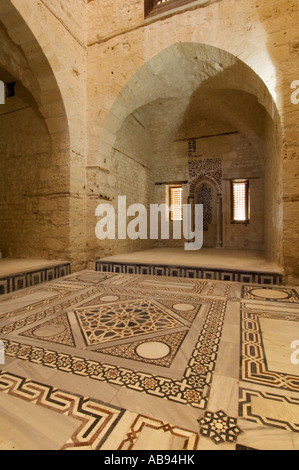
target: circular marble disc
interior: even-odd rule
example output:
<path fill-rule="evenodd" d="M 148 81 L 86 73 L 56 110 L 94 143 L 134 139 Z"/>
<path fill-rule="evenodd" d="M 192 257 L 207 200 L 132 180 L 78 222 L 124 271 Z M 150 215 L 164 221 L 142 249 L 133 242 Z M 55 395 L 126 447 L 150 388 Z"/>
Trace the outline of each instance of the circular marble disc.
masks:
<path fill-rule="evenodd" d="M 173 305 L 173 307 L 175 310 L 182 311 L 190 311 L 194 310 L 195 307 L 193 305 L 181 303 L 182 304 L 177 304 Z"/>
<path fill-rule="evenodd" d="M 140 344 L 136 349 L 136 353 L 140 356 L 146 359 L 161 359 L 167 356 L 170 352 L 170 347 L 166 344 L 162 342 L 148 342 Z"/>
<path fill-rule="evenodd" d="M 60 324 L 52 324 L 54 325 L 50 325 L 42 326 L 34 331 L 34 335 L 37 337 L 51 337 L 60 334 L 64 332 L 66 328 L 64 325 Z"/>
<path fill-rule="evenodd" d="M 112 296 L 104 296 L 100 298 L 101 301 L 106 302 L 110 302 L 118 300 L 119 298 L 118 296 L 114 296 L 110 295 Z"/>
<path fill-rule="evenodd" d="M 252 294 L 257 296 L 260 297 L 270 299 L 283 299 L 288 297 L 288 293 L 284 292 L 280 290 L 270 289 L 255 289 L 251 291 Z"/>

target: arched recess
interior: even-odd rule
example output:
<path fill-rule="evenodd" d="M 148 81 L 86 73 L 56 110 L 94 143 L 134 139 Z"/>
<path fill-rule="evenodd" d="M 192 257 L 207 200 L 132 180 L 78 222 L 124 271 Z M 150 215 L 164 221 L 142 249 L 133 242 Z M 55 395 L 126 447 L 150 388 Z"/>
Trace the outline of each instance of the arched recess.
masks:
<path fill-rule="evenodd" d="M 42 47 L 25 20 L 17 10 L 12 1 L 8 0 L 0 4 L 0 36 L 1 40 L 0 55 L 0 76 L 6 82 L 15 83 L 13 96 L 7 97 L 5 105 L 0 107 L 1 131 L 0 156 L 1 173 L 0 198 L 1 203 L 0 218 L 0 249 L 5 257 L 24 258 L 67 259 L 69 247 L 70 177 L 70 141 L 67 114 L 55 74 Z M 47 55 L 51 56 L 51 50 L 48 46 Z"/>
<path fill-rule="evenodd" d="M 222 217 L 221 206 L 217 207 L 221 203 L 222 193 L 222 188 L 218 185 L 216 180 L 208 177 L 200 177 L 193 186 L 192 191 L 192 199 L 193 204 L 203 204 L 203 247 L 214 248 L 220 248 L 222 245 Z M 193 227 L 195 227 L 194 214 L 193 210 Z"/>
<path fill-rule="evenodd" d="M 223 187 L 227 186 L 229 178 L 236 178 L 234 162 L 238 160 L 240 168 L 247 154 L 247 163 L 244 172 L 249 168 L 252 172 L 248 176 L 254 181 L 261 179 L 261 185 L 257 188 L 256 197 L 262 201 L 257 210 L 260 225 L 258 240 L 248 238 L 244 228 L 242 247 L 248 249 L 248 243 L 265 253 L 268 258 L 276 262 L 281 262 L 282 220 L 281 191 L 281 128 L 279 115 L 274 100 L 262 79 L 246 64 L 228 52 L 216 47 L 197 43 L 175 43 L 147 61 L 131 78 L 118 95 L 107 117 L 102 130 L 98 154 L 99 171 L 94 173 L 92 182 L 93 186 L 110 188 L 110 195 L 117 194 L 118 188 L 114 182 L 120 179 L 122 174 L 116 175 L 111 166 L 115 143 L 123 130 L 126 120 L 130 117 L 141 125 L 151 137 L 151 164 L 148 170 L 148 178 L 155 183 L 155 193 L 164 194 L 163 183 L 189 182 L 190 174 L 188 167 L 188 160 L 194 158 L 206 160 L 208 166 L 211 159 L 221 160 L 222 138 L 227 139 L 225 143 L 227 150 L 226 179 L 221 178 Z M 192 148 L 194 140 L 203 144 L 210 133 L 215 134 L 219 140 L 218 147 L 211 150 L 206 157 L 197 150 L 205 145 L 196 145 Z M 130 166 L 124 150 L 123 165 Z M 98 243 L 93 249 L 99 254 L 102 245 Z M 130 134 L 128 138 L 134 146 L 134 135 Z M 235 244 L 232 236 L 229 247 Z M 134 187 L 134 180 L 127 183 Z M 255 231 L 253 225 L 251 236 Z M 191 132 L 196 130 L 196 136 Z M 241 151 L 242 145 L 245 151 Z"/>

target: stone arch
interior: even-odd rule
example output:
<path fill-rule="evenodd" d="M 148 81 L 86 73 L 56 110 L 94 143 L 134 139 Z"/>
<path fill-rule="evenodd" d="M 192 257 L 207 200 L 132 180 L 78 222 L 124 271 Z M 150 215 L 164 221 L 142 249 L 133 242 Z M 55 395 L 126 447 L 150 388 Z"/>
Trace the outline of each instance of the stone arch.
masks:
<path fill-rule="evenodd" d="M 217 47 L 199 43 L 179 43 L 171 45 L 154 56 L 138 69 L 119 93 L 104 122 L 100 139 L 97 164 L 106 171 L 93 176 L 99 186 L 104 177 L 106 183 L 109 187 L 109 165 L 116 137 L 127 118 L 135 113 L 148 111 L 148 117 L 144 123 L 149 129 L 152 136 L 157 134 L 167 119 L 168 126 L 164 126 L 168 133 L 164 140 L 166 149 L 169 142 L 175 140 L 183 118 L 199 92 L 208 96 L 216 92 L 228 100 L 232 94 L 239 94 L 251 110 L 249 117 L 238 123 L 241 108 L 230 118 L 240 127 L 239 131 L 247 137 L 255 146 L 260 155 L 265 157 L 266 192 L 265 201 L 265 253 L 272 261 L 280 261 L 282 232 L 280 228 L 282 223 L 281 205 L 276 202 L 280 200 L 281 184 L 280 178 L 281 156 L 281 127 L 279 114 L 272 95 L 275 85 L 271 81 L 271 93 L 265 84 L 266 78 L 258 76 L 252 68 L 231 53 Z M 262 109 L 263 128 L 260 134 L 253 117 L 255 109 Z M 156 119 L 152 119 L 151 109 L 158 105 L 165 111 Z"/>
<path fill-rule="evenodd" d="M 68 120 L 66 112 L 65 103 L 62 96 L 62 86 L 58 82 L 58 75 L 56 71 L 59 67 L 59 62 L 50 42 L 38 27 L 41 23 L 37 22 L 32 23 L 32 17 L 26 9 L 21 12 L 22 4 L 19 11 L 12 0 L 8 0 L 1 5 L 0 9 L 2 29 L 2 40 L 6 41 L 1 50 L 1 64 L 5 68 L 30 91 L 38 106 L 40 113 L 44 118 L 55 145 L 67 148 L 70 146 Z M 29 17 L 25 16 L 26 12 Z"/>
<path fill-rule="evenodd" d="M 106 142 L 113 137 L 126 117 L 139 108 L 150 102 L 169 96 L 166 91 L 171 89 L 171 97 L 180 98 L 183 93 L 191 94 L 190 89 L 194 92 L 199 85 L 209 77 L 216 77 L 224 71 L 228 71 L 228 83 L 231 88 L 240 90 L 254 95 L 271 116 L 276 112 L 272 96 L 262 79 L 256 74 L 252 68 L 232 54 L 220 48 L 201 43 L 186 43 L 178 42 L 164 49 L 150 59 L 133 74 L 116 98 L 106 118 L 102 134 L 102 140 Z M 176 70 L 180 61 L 185 67 L 178 81 Z"/>
<path fill-rule="evenodd" d="M 38 37 L 38 31 L 33 31 L 31 13 L 20 4 L 20 12 L 12 0 L 8 0 L 0 5 L 1 20 L 0 31 L 2 47 L 0 53 L 0 66 L 3 73 L 7 73 L 17 84 L 15 102 L 12 108 L 21 108 L 20 103 L 24 103 L 24 109 L 18 114 L 23 116 L 23 121 L 15 119 L 19 130 L 15 137 L 7 135 L 6 149 L 1 158 L 6 158 L 7 178 L 7 185 L 2 188 L 2 201 L 6 200 L 6 212 L 1 221 L 3 236 L 1 240 L 4 256 L 15 257 L 38 257 L 54 259 L 66 259 L 69 248 L 70 229 L 68 224 L 70 209 L 70 136 L 67 113 L 61 91 L 53 65 L 55 61 L 50 44 L 42 34 Z M 14 172 L 10 162 L 18 155 L 23 155 L 21 166 L 16 166 Z M 26 135 L 23 147 L 17 144 L 23 130 Z M 9 109 L 12 121 L 14 116 Z M 12 107 L 10 102 L 4 105 Z M 14 189 L 20 187 L 19 193 Z M 13 190 L 16 194 L 13 200 Z M 28 18 L 24 15 L 27 10 Z M 17 216 L 20 212 L 22 217 Z M 10 223 L 13 218 L 14 224 Z"/>
<path fill-rule="evenodd" d="M 212 90 L 207 79 L 213 78 L 213 89 L 220 89 L 224 88 L 236 90 L 252 95 L 265 109 L 270 117 L 279 122 L 279 115 L 271 95 L 262 79 L 245 63 L 230 53 L 217 47 L 199 43 L 183 43 L 179 42 L 172 45 L 161 51 L 149 60 L 135 72 L 117 96 L 105 120 L 101 135 L 98 156 L 101 163 L 110 158 L 112 148 L 118 132 L 126 118 L 140 108 L 155 101 L 166 99 L 181 99 L 183 95 L 187 101 L 181 105 L 184 110 L 192 95 L 200 86 L 206 91 Z M 178 76 L 178 64 L 182 65 L 181 69 L 183 72 Z M 221 83 L 224 77 L 226 82 L 225 87 Z"/>
<path fill-rule="evenodd" d="M 196 196 L 201 188 L 204 186 L 208 186 L 210 188 L 214 191 L 216 195 L 221 195 L 222 191 L 222 189 L 214 178 L 210 176 L 208 177 L 203 176 L 199 177 L 195 184 L 193 186 L 193 197 L 195 202 L 196 200 Z"/>

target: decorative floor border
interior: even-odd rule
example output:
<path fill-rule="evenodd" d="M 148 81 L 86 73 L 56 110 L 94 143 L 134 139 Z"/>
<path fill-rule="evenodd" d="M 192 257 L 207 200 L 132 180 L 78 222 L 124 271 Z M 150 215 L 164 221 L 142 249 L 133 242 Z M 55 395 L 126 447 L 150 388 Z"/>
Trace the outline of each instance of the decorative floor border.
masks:
<path fill-rule="evenodd" d="M 117 450 L 121 451 L 128 450 L 134 450 L 134 446 L 142 432 L 145 428 L 149 428 L 152 431 L 162 431 L 170 435 L 183 439 L 184 443 L 182 447 L 185 450 L 197 450 L 199 439 L 199 435 L 194 432 L 168 424 L 163 423 L 162 421 L 147 417 L 139 414 L 131 425 L 119 446 Z"/>
<path fill-rule="evenodd" d="M 249 311 L 241 304 L 241 356 L 240 379 L 246 382 L 251 382 L 259 385 L 263 385 L 299 392 L 299 377 L 291 374 L 269 370 L 263 343 L 263 338 L 259 319 L 262 317 L 293 321 L 297 323 L 296 328 L 298 325 L 299 319 L 298 315 L 289 313 L 287 316 L 282 314 L 268 311 L 262 312 L 255 312 Z"/>
<path fill-rule="evenodd" d="M 180 266 L 158 265 L 146 264 L 140 263 L 106 262 L 98 260 L 95 267 L 96 271 L 106 273 L 139 274 L 188 278 L 226 281 L 248 283 L 275 285 L 283 285 L 283 276 L 278 273 L 244 271 L 225 269 L 213 269 L 197 267 Z"/>
<path fill-rule="evenodd" d="M 35 286 L 42 283 L 51 281 L 69 275 L 71 271 L 71 267 L 70 263 L 64 263 L 59 265 L 46 267 L 41 269 L 34 270 L 26 272 L 22 272 L 8 275 L 9 276 L 0 277 L 0 295 L 8 294 L 26 288 L 30 287 Z"/>
<path fill-rule="evenodd" d="M 133 390 L 169 400 L 182 404 L 187 404 L 200 409 L 205 409 L 207 404 L 221 338 L 227 304 L 223 301 L 214 300 L 210 307 L 199 337 L 183 376 L 179 381 L 166 377 L 150 374 L 92 360 L 65 353 L 59 352 L 4 339 L 5 355 L 61 371 L 100 381 L 106 382 Z"/>
<path fill-rule="evenodd" d="M 292 422 L 288 419 L 286 414 L 281 414 L 281 420 L 276 417 L 267 415 L 272 408 L 275 409 L 275 403 L 290 406 L 298 407 L 299 403 L 299 399 L 298 398 L 275 395 L 275 394 L 263 391 L 247 390 L 240 387 L 239 394 L 239 416 L 240 416 L 249 421 L 265 425 L 272 426 L 289 431 L 299 433 L 299 427 L 298 412 L 297 415 L 297 423 L 295 415 Z M 258 413 L 255 412 L 255 408 L 251 401 L 255 398 L 269 402 L 269 412 L 265 411 L 263 415 L 261 415 L 258 406 L 257 409 Z"/>
<path fill-rule="evenodd" d="M 77 449 L 82 450 L 86 449 L 95 450 L 100 447 L 105 440 L 107 436 L 117 424 L 126 411 L 112 405 L 107 405 L 99 401 L 71 393 L 60 390 L 54 387 L 30 380 L 4 371 L 0 371 L 0 391 L 7 394 L 26 401 L 43 407 L 79 421 L 78 427 L 71 437 L 63 446 L 60 450 L 68 450 Z"/>
<path fill-rule="evenodd" d="M 31 325 L 41 320 L 49 317 L 60 312 L 62 312 L 70 307 L 77 305 L 78 303 L 88 299 L 98 293 L 99 289 L 96 287 L 87 291 L 65 300 L 57 305 L 51 306 L 48 308 L 31 314 L 23 318 L 19 319 L 0 328 L 0 336 L 2 336 L 13 332 L 13 331 L 21 329 L 28 325 Z"/>
<path fill-rule="evenodd" d="M 277 288 L 270 286 L 257 288 L 256 286 L 245 285 L 247 286 L 242 286 L 241 293 L 241 298 L 248 300 L 256 300 L 260 302 L 293 303 L 299 303 L 299 297 L 298 292 L 294 289 L 285 287 L 283 288 Z M 283 297 L 274 297 L 278 293 Z M 259 295 L 255 294 L 255 291 L 259 291 Z M 263 297 L 262 292 L 266 292 Z M 270 292 L 273 292 L 273 296 L 271 296 Z"/>
<path fill-rule="evenodd" d="M 181 438 L 181 450 L 197 450 L 199 439 L 199 433 L 179 427 L 139 414 L 131 413 L 122 408 L 93 399 L 61 390 L 49 385 L 44 384 L 0 370 L 0 392 L 48 410 L 73 419 L 78 422 L 78 427 L 66 442 L 61 445 L 61 450 L 100 450 L 107 447 L 112 438 L 114 450 L 133 450 L 140 436 L 145 429 L 153 434 L 162 432 L 170 437 Z"/>

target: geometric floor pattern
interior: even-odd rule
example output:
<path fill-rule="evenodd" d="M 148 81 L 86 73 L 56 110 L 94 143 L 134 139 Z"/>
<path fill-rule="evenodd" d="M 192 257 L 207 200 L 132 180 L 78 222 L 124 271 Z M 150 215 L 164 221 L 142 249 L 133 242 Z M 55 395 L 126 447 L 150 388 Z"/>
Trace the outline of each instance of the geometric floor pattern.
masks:
<path fill-rule="evenodd" d="M 275 394 L 267 392 L 240 389 L 239 411 L 240 415 L 246 418 L 247 420 L 258 423 L 272 426 L 292 432 L 299 432 L 299 399 L 286 396 L 279 396 Z M 259 408 L 264 405 L 262 404 L 266 402 L 271 412 L 262 416 L 258 412 Z"/>
<path fill-rule="evenodd" d="M 0 431 L 0 448 L 21 447 L 67 449 L 134 450 L 146 449 L 171 450 L 238 449 L 299 449 L 299 290 L 294 287 L 251 285 L 233 282 L 127 274 L 114 274 L 84 271 L 0 297 L 0 343 L 4 348 L 4 364 L 0 365 L 0 417 L 7 432 Z"/>
<path fill-rule="evenodd" d="M 266 286 L 268 287 L 246 286 L 244 285 L 242 288 L 242 297 L 245 299 L 261 300 L 268 301 L 276 302 L 299 303 L 299 296 L 296 290 L 287 288 L 272 287 Z"/>
<path fill-rule="evenodd" d="M 299 318 L 298 311 L 291 312 L 289 309 L 283 313 L 268 309 L 264 311 L 241 303 L 241 320 L 242 352 L 241 359 L 242 363 L 241 372 L 241 377 L 243 381 L 265 386 L 297 392 L 299 392 L 299 366 L 291 363 L 291 346 L 293 335 L 295 340 L 299 337 Z M 272 328 L 273 332 L 270 340 L 267 333 L 267 327 Z M 269 342 L 277 341 L 277 345 L 269 347 Z"/>
<path fill-rule="evenodd" d="M 170 400 L 183 404 L 187 404 L 202 409 L 206 406 L 208 394 L 216 361 L 218 348 L 220 342 L 225 310 L 225 301 L 213 301 L 208 312 L 199 337 L 195 344 L 192 354 L 183 371 L 183 375 L 176 379 L 157 373 L 148 373 L 99 361 L 95 359 L 89 359 L 69 353 L 42 348 L 36 345 L 32 346 L 14 341 L 8 341 L 4 336 L 2 340 L 4 344 L 7 356 L 16 358 L 58 370 L 89 378 L 98 381 L 103 381 Z M 171 342 L 164 344 L 171 349 Z M 46 329 L 43 322 L 39 328 Z M 152 354 L 156 353 L 155 348 Z M 18 334 L 23 336 L 23 332 Z"/>
<path fill-rule="evenodd" d="M 70 346 L 75 346 L 75 343 L 67 314 L 63 314 L 59 316 L 47 321 L 38 326 L 24 331 L 21 336 L 34 338 L 38 338 L 40 340 L 62 344 Z"/>
<path fill-rule="evenodd" d="M 216 413 L 206 412 L 203 418 L 199 420 L 200 430 L 200 434 L 207 437 L 211 438 L 215 444 L 227 442 L 234 442 L 237 440 L 237 436 L 242 432 L 238 427 L 236 418 L 228 417 L 223 411 L 219 411 Z"/>
<path fill-rule="evenodd" d="M 89 398 L 78 396 L 72 393 L 62 391 L 50 386 L 31 381 L 15 375 L 7 373 L 4 371 L 0 373 L 0 391 L 22 399 L 34 404 L 50 409 L 65 416 L 69 416 L 78 421 L 77 429 L 63 445 L 60 450 L 87 449 L 97 449 L 100 445 L 105 435 L 115 424 L 120 418 L 124 411 L 110 406 L 105 405 L 95 400 L 90 400 Z"/>
<path fill-rule="evenodd" d="M 120 346 L 111 346 L 107 348 L 103 347 L 97 351 L 103 354 L 106 354 L 134 360 L 158 365 L 164 367 L 170 367 L 175 357 L 187 335 L 187 331 L 183 331 L 181 332 L 171 333 L 156 337 L 151 339 L 135 341 L 119 345 Z M 153 352 L 153 348 L 155 348 L 155 352 Z"/>
<path fill-rule="evenodd" d="M 134 337 L 154 332 L 159 332 L 184 326 L 183 324 L 158 305 L 145 299 L 140 299 L 130 302 L 116 303 L 112 303 L 104 305 L 99 308 L 92 307 L 75 310 L 79 324 L 87 345 L 100 344 L 113 340 Z"/>

